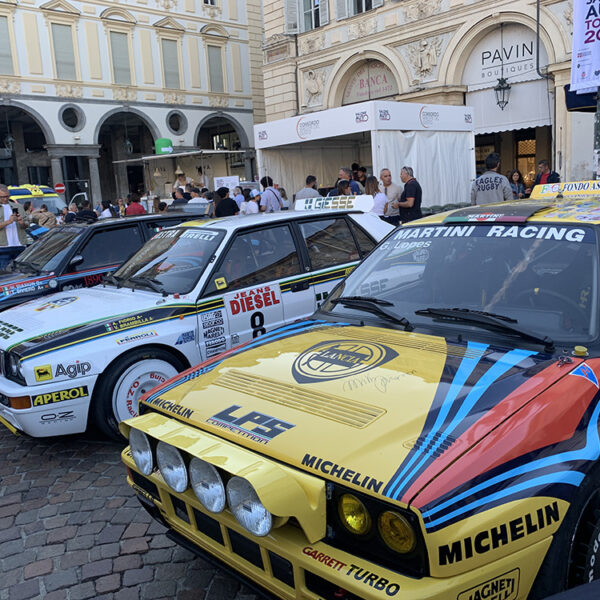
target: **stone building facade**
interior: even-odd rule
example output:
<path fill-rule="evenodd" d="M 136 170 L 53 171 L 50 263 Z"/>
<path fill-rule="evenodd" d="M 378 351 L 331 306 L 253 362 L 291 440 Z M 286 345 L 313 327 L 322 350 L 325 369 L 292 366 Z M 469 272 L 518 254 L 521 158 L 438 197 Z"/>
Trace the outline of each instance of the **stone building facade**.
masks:
<path fill-rule="evenodd" d="M 166 191 L 177 167 L 188 170 L 187 175 L 197 180 L 200 166 L 205 177 L 235 175 L 245 178 L 253 176 L 252 127 L 254 119 L 264 119 L 261 66 L 262 18 L 260 0 L 125 0 L 118 2 L 87 0 L 2 0 L 0 4 L 0 180 L 7 183 L 67 184 L 67 197 L 84 190 L 96 202 L 140 190 Z M 182 165 L 167 160 L 145 171 L 141 162 L 116 163 L 154 153 L 154 140 L 169 137 L 175 152 L 203 147 L 247 151 L 243 154 L 202 162 L 195 158 Z"/>
<path fill-rule="evenodd" d="M 564 179 L 590 178 L 592 171 L 593 115 L 566 112 L 564 87 L 570 81 L 572 13 L 572 0 L 438 0 L 264 0 L 265 42 L 263 46 L 266 117 L 268 121 L 371 99 L 382 99 L 433 104 L 469 105 L 474 107 L 477 168 L 481 171 L 484 157 L 493 150 L 501 153 L 503 172 L 518 167 L 526 176 L 534 174 L 538 160 L 547 158 Z M 501 107 L 495 89 L 503 78 L 509 87 L 507 103 Z"/>

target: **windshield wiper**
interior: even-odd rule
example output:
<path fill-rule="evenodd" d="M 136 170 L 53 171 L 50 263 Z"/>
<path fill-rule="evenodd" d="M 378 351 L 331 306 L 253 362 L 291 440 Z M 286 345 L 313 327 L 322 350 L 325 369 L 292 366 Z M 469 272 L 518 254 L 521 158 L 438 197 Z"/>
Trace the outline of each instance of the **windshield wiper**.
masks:
<path fill-rule="evenodd" d="M 404 331 L 413 331 L 413 326 L 406 318 L 397 316 L 385 310 L 382 306 L 393 306 L 393 303 L 375 298 L 359 296 L 351 296 L 343 297 L 344 296 L 330 300 L 334 304 L 340 304 L 351 309 L 360 310 L 374 314 L 404 327 Z"/>
<path fill-rule="evenodd" d="M 515 334 L 524 339 L 544 345 L 544 349 L 549 352 L 554 351 L 554 342 L 550 337 L 539 335 L 517 326 L 518 320 L 502 315 L 463 308 L 427 308 L 415 311 L 415 315 L 424 316 L 437 317 L 481 325 L 485 327 L 494 327 Z"/>
<path fill-rule="evenodd" d="M 104 274 L 104 282 L 108 281 L 114 283 L 114 284 L 117 288 L 117 289 L 121 288 L 123 284 L 121 283 L 122 279 L 122 278 L 115 275 L 111 272 Z"/>
<path fill-rule="evenodd" d="M 138 283 L 142 285 L 145 285 L 155 291 L 162 294 L 162 296 L 168 296 L 168 294 L 162 286 L 160 281 L 149 277 L 139 276 L 134 276 L 127 278 L 127 281 L 134 283 Z"/>
<path fill-rule="evenodd" d="M 14 261 L 15 268 L 22 270 L 25 270 L 22 268 L 24 265 L 25 269 L 28 269 L 35 274 L 38 275 L 42 273 L 41 269 L 33 265 L 32 263 L 24 261 Z"/>

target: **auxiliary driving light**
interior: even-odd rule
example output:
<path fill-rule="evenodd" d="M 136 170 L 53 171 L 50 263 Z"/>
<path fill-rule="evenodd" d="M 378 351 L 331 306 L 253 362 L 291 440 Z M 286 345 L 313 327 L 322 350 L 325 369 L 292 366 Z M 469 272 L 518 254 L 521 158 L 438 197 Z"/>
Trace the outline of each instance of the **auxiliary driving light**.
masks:
<path fill-rule="evenodd" d="M 248 531 L 254 535 L 259 537 L 268 535 L 272 528 L 273 524 L 273 516 L 263 505 L 260 501 L 256 492 L 251 484 L 246 480 L 240 477 L 233 476 L 227 484 L 227 497 L 229 506 L 232 512 L 240 524 Z"/>
<path fill-rule="evenodd" d="M 387 546 L 396 552 L 404 554 L 411 552 L 416 547 L 416 536 L 414 530 L 406 518 L 396 512 L 390 511 L 386 511 L 380 514 L 378 521 L 378 525 L 380 534 Z"/>
<path fill-rule="evenodd" d="M 153 469 L 153 459 L 151 446 L 147 436 L 142 431 L 131 428 L 129 436 L 130 447 L 133 459 L 140 472 L 144 475 L 150 475 Z"/>
<path fill-rule="evenodd" d="M 338 513 L 342 523 L 349 532 L 358 535 L 364 535 L 370 531 L 371 527 L 371 518 L 368 511 L 360 499 L 351 494 L 345 494 L 340 497 L 338 505 Z"/>
<path fill-rule="evenodd" d="M 164 442 L 160 441 L 157 446 L 157 461 L 160 472 L 166 482 L 175 492 L 182 493 L 188 488 L 188 476 L 185 463 L 181 454 L 178 449 Z"/>
<path fill-rule="evenodd" d="M 189 472 L 191 485 L 196 496 L 205 508 L 209 511 L 215 513 L 219 513 L 225 508 L 226 500 L 226 495 L 224 486 L 221 478 L 215 467 L 203 460 L 197 458 L 193 458 L 190 463 Z"/>

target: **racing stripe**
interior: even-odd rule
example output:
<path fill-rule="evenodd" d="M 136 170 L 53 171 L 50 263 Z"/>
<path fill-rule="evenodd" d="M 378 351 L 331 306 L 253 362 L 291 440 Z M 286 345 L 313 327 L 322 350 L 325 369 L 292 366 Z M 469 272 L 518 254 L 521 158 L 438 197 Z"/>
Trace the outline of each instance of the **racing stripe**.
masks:
<path fill-rule="evenodd" d="M 309 285 L 311 286 L 343 278 L 349 274 L 355 267 L 359 263 L 355 262 L 341 268 L 338 267 L 334 269 L 315 274 L 297 277 L 280 283 L 279 285 L 282 293 L 290 292 L 293 284 L 302 281 L 308 281 Z"/>

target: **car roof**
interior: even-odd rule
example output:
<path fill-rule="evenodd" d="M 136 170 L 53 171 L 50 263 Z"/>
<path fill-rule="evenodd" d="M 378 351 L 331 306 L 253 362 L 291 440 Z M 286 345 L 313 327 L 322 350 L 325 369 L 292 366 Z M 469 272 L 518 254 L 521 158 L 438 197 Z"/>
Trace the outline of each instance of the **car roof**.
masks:
<path fill-rule="evenodd" d="M 344 210 L 318 209 L 317 210 L 295 211 L 281 211 L 274 213 L 261 213 L 249 215 L 242 215 L 204 220 L 192 220 L 180 224 L 180 226 L 189 227 L 216 227 L 230 231 L 245 227 L 275 222 L 287 222 L 291 220 L 308 219 L 317 216 L 335 216 L 351 214 L 362 214 L 362 211 L 352 210 Z"/>
<path fill-rule="evenodd" d="M 582 181 L 541 185 L 534 188 L 530 198 L 493 204 L 464 207 L 427 216 L 409 224 L 443 224 L 484 222 L 511 223 L 516 224 L 526 222 L 554 222 L 578 224 L 586 223 L 596 225 L 600 224 L 600 181 Z"/>
<path fill-rule="evenodd" d="M 99 219 L 89 223 L 83 220 L 72 221 L 63 225 L 70 226 L 75 226 L 85 228 L 95 228 L 102 227 L 106 225 L 124 223 L 134 221 L 153 221 L 159 219 L 177 220 L 179 217 L 187 220 L 202 217 L 203 213 L 199 212 L 196 214 L 188 212 L 177 212 L 173 211 L 168 213 L 151 213 L 139 215 L 134 215 L 123 217 L 119 217 Z"/>

